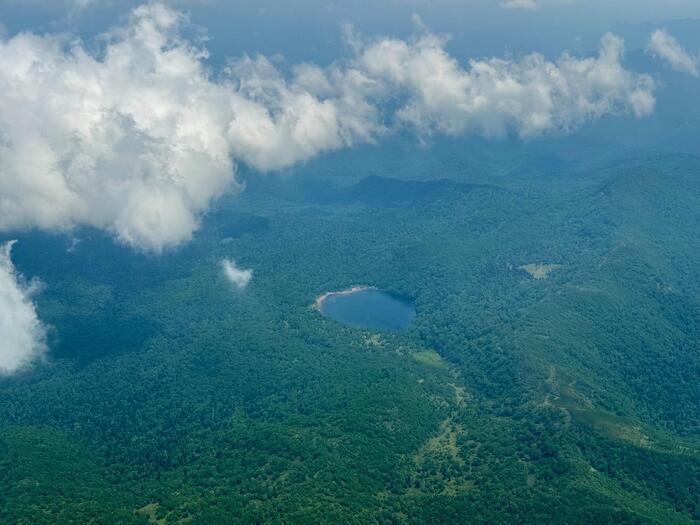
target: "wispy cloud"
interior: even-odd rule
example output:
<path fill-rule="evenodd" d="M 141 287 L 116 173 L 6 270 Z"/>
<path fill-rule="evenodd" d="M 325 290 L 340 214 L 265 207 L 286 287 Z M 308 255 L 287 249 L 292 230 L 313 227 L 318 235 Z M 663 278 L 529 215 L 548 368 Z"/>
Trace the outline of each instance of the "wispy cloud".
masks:
<path fill-rule="evenodd" d="M 508 9 L 517 9 L 532 10 L 537 9 L 540 7 L 539 3 L 535 0 L 504 0 L 500 2 L 501 7 Z"/>
<path fill-rule="evenodd" d="M 244 289 L 252 279 L 253 275 L 253 271 L 249 269 L 241 269 L 237 267 L 235 261 L 228 259 L 221 260 L 222 269 L 227 279 L 239 289 Z"/>
<path fill-rule="evenodd" d="M 699 58 L 696 56 L 691 56 L 679 43 L 674 37 L 664 30 L 656 30 L 651 36 L 647 49 L 649 54 L 666 62 L 674 70 L 692 75 L 697 77 L 700 73 L 699 68 Z"/>
<path fill-rule="evenodd" d="M 17 371 L 27 366 L 46 352 L 46 339 L 45 330 L 37 315 L 32 298 L 37 289 L 37 282 L 27 282 L 16 270 L 11 259 L 11 252 L 14 241 L 9 241 L 0 247 L 0 374 L 9 374 Z"/>

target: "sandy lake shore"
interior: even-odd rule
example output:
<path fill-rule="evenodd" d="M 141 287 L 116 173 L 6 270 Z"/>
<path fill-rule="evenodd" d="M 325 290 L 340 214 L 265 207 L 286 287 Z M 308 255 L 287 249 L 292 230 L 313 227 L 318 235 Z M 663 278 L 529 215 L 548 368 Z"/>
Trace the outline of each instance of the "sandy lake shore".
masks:
<path fill-rule="evenodd" d="M 358 292 L 366 290 L 372 290 L 376 289 L 376 287 L 365 285 L 357 285 L 342 291 L 334 292 L 327 292 L 317 297 L 313 305 L 314 309 L 321 311 L 322 306 L 325 300 L 333 296 L 338 296 L 349 295 Z"/>

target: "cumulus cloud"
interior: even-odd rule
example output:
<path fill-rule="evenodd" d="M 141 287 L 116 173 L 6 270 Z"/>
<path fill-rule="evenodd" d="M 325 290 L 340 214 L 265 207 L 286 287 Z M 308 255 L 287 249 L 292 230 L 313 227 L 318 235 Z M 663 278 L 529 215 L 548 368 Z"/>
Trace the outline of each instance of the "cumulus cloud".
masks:
<path fill-rule="evenodd" d="M 36 291 L 37 287 L 36 283 L 27 283 L 23 277 L 17 272 L 11 260 L 11 250 L 15 241 L 10 241 L 0 246 L 0 375 L 16 372 L 44 354 L 46 350 L 46 337 L 44 328 L 37 316 L 35 306 L 32 301 L 32 296 Z"/>
<path fill-rule="evenodd" d="M 391 39 L 381 39 L 361 48 L 355 61 L 362 75 L 369 79 L 373 88 L 383 90 L 387 97 L 403 96 L 404 102 L 395 113 L 396 119 L 423 134 L 442 133 L 452 135 L 475 133 L 490 137 L 503 135 L 513 132 L 524 138 L 555 132 L 569 132 L 586 122 L 610 114 L 632 113 L 640 118 L 652 112 L 655 104 L 653 81 L 649 76 L 633 74 L 623 66 L 623 41 L 609 33 L 603 39 L 598 57 L 578 58 L 565 54 L 552 63 L 539 54 L 531 54 L 518 61 L 495 58 L 470 61 L 466 70 L 444 50 L 444 40 L 433 35 L 426 35 L 414 42 Z"/>
<path fill-rule="evenodd" d="M 596 58 L 575 58 L 565 54 L 554 63 L 535 53 L 517 61 L 496 58 L 470 61 L 466 68 L 444 50 L 444 39 L 427 33 L 412 41 L 385 38 L 367 41 L 351 33 L 348 40 L 353 55 L 324 68 L 309 63 L 293 66 L 286 74 L 263 56 L 239 58 L 216 76 L 206 68 L 207 50 L 181 36 L 188 17 L 164 4 L 154 3 L 135 8 L 127 24 L 106 34 L 102 51 L 92 54 L 81 41 L 62 36 L 21 33 L 0 43 L 0 231 L 33 227 L 60 232 L 87 225 L 110 232 L 121 242 L 143 250 L 156 252 L 190 239 L 213 199 L 236 186 L 235 167 L 241 162 L 261 171 L 281 169 L 328 151 L 374 141 L 397 128 L 410 128 L 420 135 L 474 133 L 492 137 L 512 133 L 525 137 L 571 131 L 587 121 L 609 114 L 630 113 L 643 117 L 654 109 L 652 79 L 628 71 L 622 64 L 623 42 L 608 34 Z"/>
<path fill-rule="evenodd" d="M 25 33 L 0 43 L 0 205 L 0 230 L 32 227 L 65 231 L 83 224 L 110 231 L 122 242 L 146 250 L 157 251 L 189 239 L 211 200 L 235 184 L 233 155 L 260 169 L 279 168 L 354 141 L 348 125 L 358 118 L 341 118 L 335 101 L 319 100 L 285 81 L 264 58 L 242 60 L 232 66 L 230 74 L 237 77 L 213 81 L 203 63 L 207 52 L 180 37 L 180 29 L 187 21 L 184 15 L 159 3 L 137 7 L 128 26 L 113 31 L 101 56 L 90 55 L 80 42 L 56 36 L 41 36 Z"/>
<path fill-rule="evenodd" d="M 534 0 L 504 0 L 500 3 L 501 7 L 508 9 L 520 9 L 533 10 L 539 8 L 539 4 Z"/>
<path fill-rule="evenodd" d="M 697 77 L 699 74 L 699 60 L 697 56 L 692 56 L 687 52 L 683 48 L 674 37 L 664 30 L 656 30 L 651 36 L 647 49 L 649 54 L 666 62 L 674 70 L 692 75 Z"/>
<path fill-rule="evenodd" d="M 186 240 L 197 226 L 197 214 L 205 210 L 212 198 L 230 186 L 232 166 L 224 136 L 227 122 L 217 113 L 225 94 L 209 81 L 201 63 L 204 53 L 181 40 L 176 30 L 183 22 L 183 16 L 158 4 L 137 8 L 128 27 L 113 32 L 101 58 L 92 57 L 78 41 L 70 41 L 62 37 L 20 34 L 0 44 L 0 195 L 0 230 L 32 226 L 47 229 L 67 230 L 82 224 L 112 231 L 122 242 L 146 249 L 157 249 Z"/>
<path fill-rule="evenodd" d="M 236 266 L 235 261 L 225 259 L 221 261 L 221 266 L 225 276 L 230 282 L 240 289 L 244 289 L 250 282 L 253 276 L 252 270 L 248 269 L 241 269 Z"/>

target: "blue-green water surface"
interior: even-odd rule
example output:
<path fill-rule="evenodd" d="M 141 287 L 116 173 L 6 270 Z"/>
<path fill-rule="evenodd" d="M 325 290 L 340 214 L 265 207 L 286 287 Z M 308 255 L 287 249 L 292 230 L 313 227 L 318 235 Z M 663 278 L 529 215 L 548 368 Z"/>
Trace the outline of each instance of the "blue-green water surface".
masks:
<path fill-rule="evenodd" d="M 328 317 L 347 325 L 369 329 L 382 330 L 404 330 L 409 326 L 416 314 L 413 304 L 407 300 L 377 289 L 364 289 L 349 293 L 339 294 L 331 294 L 320 304 L 320 311 Z"/>

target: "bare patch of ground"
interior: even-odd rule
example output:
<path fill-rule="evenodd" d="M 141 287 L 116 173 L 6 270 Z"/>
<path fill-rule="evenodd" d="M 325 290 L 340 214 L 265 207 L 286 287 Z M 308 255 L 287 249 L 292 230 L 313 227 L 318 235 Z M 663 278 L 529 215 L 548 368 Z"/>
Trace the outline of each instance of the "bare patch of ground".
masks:
<path fill-rule="evenodd" d="M 547 278 L 551 272 L 555 271 L 562 266 L 558 264 L 544 264 L 534 263 L 517 267 L 522 270 L 528 273 L 532 277 L 537 280 L 542 280 Z"/>

